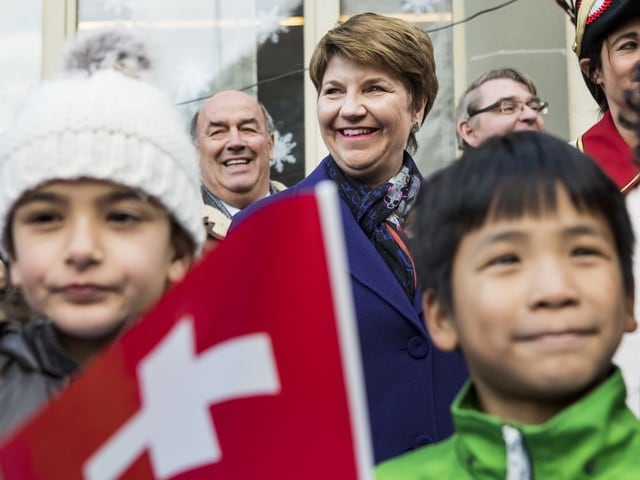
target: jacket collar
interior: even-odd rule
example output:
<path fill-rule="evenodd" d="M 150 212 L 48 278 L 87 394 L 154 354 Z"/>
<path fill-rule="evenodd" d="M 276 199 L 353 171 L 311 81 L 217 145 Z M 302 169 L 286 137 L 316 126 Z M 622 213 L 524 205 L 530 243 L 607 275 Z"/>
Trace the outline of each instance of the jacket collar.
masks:
<path fill-rule="evenodd" d="M 602 118 L 578 139 L 577 146 L 580 150 L 589 154 L 596 162 L 616 183 L 624 194 L 636 186 L 640 180 L 640 175 L 637 168 L 632 162 L 633 152 L 620 135 L 615 125 L 610 111 L 607 111 Z"/>
<path fill-rule="evenodd" d="M 601 462 L 611 464 L 611 454 L 628 451 L 629 445 L 638 433 L 637 420 L 625 405 L 626 388 L 620 371 L 616 366 L 614 372 L 601 384 L 583 398 L 564 410 L 543 425 L 510 425 L 521 433 L 537 478 L 553 478 L 551 474 L 538 471 L 542 467 L 557 468 L 556 473 L 561 471 L 563 478 L 583 478 L 585 468 L 589 465 L 602 473 L 598 467 Z M 464 465 L 472 478 L 506 478 L 506 451 L 503 436 L 504 423 L 497 418 L 479 411 L 477 398 L 472 384 L 468 381 L 453 402 L 452 411 L 456 434 L 453 440 L 459 464 Z"/>
<path fill-rule="evenodd" d="M 55 334 L 51 322 L 43 318 L 38 318 L 33 320 L 27 325 L 25 333 L 32 345 L 34 354 L 37 356 L 40 367 L 43 371 L 54 377 L 64 379 L 74 374 L 78 369 L 78 365 L 62 347 L 58 342 Z"/>
<path fill-rule="evenodd" d="M 356 281 L 368 289 L 387 303 L 417 328 L 425 333 L 426 328 L 421 320 L 422 316 L 421 295 L 421 286 L 418 285 L 412 303 L 407 297 L 400 285 L 375 248 L 357 223 L 345 202 L 340 199 L 340 203 L 343 220 L 343 224 L 350 275 Z M 299 184 L 300 188 L 309 187 L 329 178 L 325 166 L 329 157 L 326 157 L 316 169 L 304 180 Z"/>

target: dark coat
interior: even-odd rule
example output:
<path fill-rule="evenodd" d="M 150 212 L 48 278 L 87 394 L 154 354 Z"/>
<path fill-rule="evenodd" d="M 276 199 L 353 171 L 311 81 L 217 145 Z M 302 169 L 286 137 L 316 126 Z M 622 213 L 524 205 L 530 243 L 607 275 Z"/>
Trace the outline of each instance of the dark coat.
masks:
<path fill-rule="evenodd" d="M 355 220 L 346 203 L 340 202 L 362 356 L 375 460 L 377 463 L 422 445 L 439 441 L 449 436 L 453 430 L 449 407 L 455 395 L 468 376 L 462 357 L 457 353 L 444 353 L 434 348 L 425 327 L 419 289 L 411 303 L 397 280 L 380 255 Z M 287 195 L 295 195 L 310 189 L 323 180 L 327 180 L 326 157 L 313 172 L 299 183 L 285 191 L 258 203 L 269 202 Z M 233 224 L 247 217 L 254 208 L 248 208 Z"/>
<path fill-rule="evenodd" d="M 76 364 L 56 341 L 51 324 L 46 319 L 38 318 L 25 325 L 9 322 L 0 322 L 0 437 L 21 423 L 50 401 L 61 388 L 65 385 L 78 368 Z"/>

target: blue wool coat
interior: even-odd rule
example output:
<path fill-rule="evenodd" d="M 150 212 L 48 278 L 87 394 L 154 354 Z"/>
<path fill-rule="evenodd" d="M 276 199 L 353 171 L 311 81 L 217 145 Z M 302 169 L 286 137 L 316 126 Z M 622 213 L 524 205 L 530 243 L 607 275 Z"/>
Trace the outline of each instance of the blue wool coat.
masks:
<path fill-rule="evenodd" d="M 457 353 L 444 353 L 434 348 L 424 325 L 421 303 L 421 292 L 417 292 L 412 303 L 407 297 L 396 278 L 355 220 L 348 206 L 341 199 L 340 204 L 361 349 L 375 462 L 377 463 L 417 447 L 442 440 L 452 433 L 450 406 L 455 395 L 468 376 L 461 356 Z M 329 179 L 326 170 L 327 156 L 310 175 L 294 186 L 274 196 L 294 195 L 314 188 L 319 182 Z M 253 207 L 241 214 L 244 218 Z M 273 201 L 273 195 L 264 200 Z"/>

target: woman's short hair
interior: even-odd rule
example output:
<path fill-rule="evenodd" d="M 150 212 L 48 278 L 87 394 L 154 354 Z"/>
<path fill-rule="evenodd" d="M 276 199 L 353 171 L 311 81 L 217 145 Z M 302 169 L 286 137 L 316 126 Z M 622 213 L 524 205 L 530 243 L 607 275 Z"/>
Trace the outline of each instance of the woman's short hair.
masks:
<path fill-rule="evenodd" d="M 416 26 L 402 20 L 373 13 L 363 13 L 351 17 L 326 33 L 315 47 L 309 66 L 310 77 L 317 91 L 321 88 L 322 80 L 328 64 L 333 57 L 338 56 L 356 64 L 375 67 L 389 72 L 403 83 L 410 95 L 410 109 L 415 112 L 422 101 L 426 101 L 422 123 L 433 106 L 438 90 L 438 83 L 432 42 L 428 34 Z M 413 152 L 417 146 L 414 132 L 410 132 L 406 148 Z"/>

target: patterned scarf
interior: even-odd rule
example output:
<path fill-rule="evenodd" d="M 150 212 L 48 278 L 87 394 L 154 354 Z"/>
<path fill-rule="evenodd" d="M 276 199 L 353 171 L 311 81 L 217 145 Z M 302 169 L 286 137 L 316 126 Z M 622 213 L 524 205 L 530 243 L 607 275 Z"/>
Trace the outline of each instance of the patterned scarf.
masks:
<path fill-rule="evenodd" d="M 337 183 L 340 196 L 347 204 L 359 225 L 375 247 L 400 284 L 410 300 L 414 297 L 416 289 L 416 276 L 412 258 L 409 252 L 403 227 L 407 214 L 414 203 L 422 180 L 419 172 L 411 156 L 405 152 L 401 170 L 385 184 L 372 189 L 358 180 L 344 173 L 330 156 L 326 166 L 329 177 Z"/>

